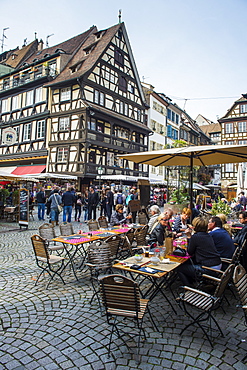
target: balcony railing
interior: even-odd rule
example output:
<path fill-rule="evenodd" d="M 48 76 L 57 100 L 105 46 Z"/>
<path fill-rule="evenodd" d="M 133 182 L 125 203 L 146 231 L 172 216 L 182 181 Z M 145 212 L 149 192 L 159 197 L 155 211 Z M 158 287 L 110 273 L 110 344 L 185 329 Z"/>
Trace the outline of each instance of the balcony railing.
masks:
<path fill-rule="evenodd" d="M 55 78 L 57 74 L 57 70 L 51 69 L 48 67 L 43 67 L 43 69 L 33 69 L 32 71 L 23 73 L 18 75 L 19 76 L 15 75 L 13 78 L 5 79 L 0 84 L 0 92 L 15 88 L 29 83 L 38 80 L 42 78 L 47 77 Z"/>

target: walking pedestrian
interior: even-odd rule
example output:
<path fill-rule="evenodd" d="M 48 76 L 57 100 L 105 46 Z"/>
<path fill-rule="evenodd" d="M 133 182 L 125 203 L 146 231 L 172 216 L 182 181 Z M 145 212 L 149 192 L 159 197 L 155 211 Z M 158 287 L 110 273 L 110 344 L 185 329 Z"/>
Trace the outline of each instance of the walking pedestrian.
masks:
<path fill-rule="evenodd" d="M 81 222 L 80 221 L 81 214 L 82 202 L 82 197 L 81 192 L 77 192 L 75 196 L 75 221 Z"/>
<path fill-rule="evenodd" d="M 46 199 L 45 190 L 43 186 L 38 193 L 37 192 L 36 198 L 38 206 L 38 219 L 44 221 L 45 207 Z"/>
<path fill-rule="evenodd" d="M 71 222 L 72 209 L 75 202 L 75 197 L 73 193 L 71 192 L 71 188 L 69 187 L 67 191 L 62 195 L 62 202 L 64 206 L 63 207 L 63 222 L 66 222 L 66 214 L 67 216 L 67 222 Z"/>
<path fill-rule="evenodd" d="M 88 219 L 91 220 L 93 215 L 93 219 L 96 220 L 96 209 L 99 202 L 99 196 L 98 192 L 95 191 L 95 188 L 92 184 L 89 188 L 88 203 Z"/>
<path fill-rule="evenodd" d="M 51 222 L 53 226 L 58 225 L 59 215 L 58 205 L 61 205 L 62 203 L 62 199 L 60 195 L 58 193 L 58 189 L 54 189 L 52 196 L 51 194 L 48 200 L 49 201 L 51 205 L 50 208 L 50 212 Z"/>

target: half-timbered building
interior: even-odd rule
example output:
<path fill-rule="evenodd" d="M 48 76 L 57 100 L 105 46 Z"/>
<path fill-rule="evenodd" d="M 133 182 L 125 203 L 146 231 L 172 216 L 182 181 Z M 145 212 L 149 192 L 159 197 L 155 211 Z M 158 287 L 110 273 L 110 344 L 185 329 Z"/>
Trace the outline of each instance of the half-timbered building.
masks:
<path fill-rule="evenodd" d="M 145 111 L 146 105 L 134 59 L 124 24 L 122 23 L 105 30 L 98 31 L 96 27 L 92 28 L 86 40 L 79 48 L 61 73 L 52 81 L 46 85 L 50 90 L 50 131 L 48 135 L 48 171 L 75 174 L 82 178 L 82 183 L 86 185 L 96 177 L 100 166 L 104 175 L 115 175 L 117 180 L 118 175 L 125 175 L 137 177 L 142 176 L 148 176 L 147 166 L 126 161 L 118 158 L 118 154 L 148 150 L 148 135 L 150 130 L 147 126 Z"/>
<path fill-rule="evenodd" d="M 221 145 L 247 145 L 247 94 L 243 94 L 241 98 L 234 102 L 232 106 L 227 112 L 225 116 L 218 120 L 221 125 Z M 221 175 L 222 181 L 222 185 L 227 187 L 229 185 L 235 182 L 236 183 L 237 176 L 237 172 L 238 168 L 233 162 L 228 164 L 222 165 L 222 171 Z"/>
<path fill-rule="evenodd" d="M 43 42 L 35 40 L 30 44 L 1 55 L 1 68 L 8 73 L 2 73 L 0 77 L 0 124 L 1 132 L 0 155 L 0 167 L 19 166 L 15 170 L 15 174 L 34 174 L 45 171 L 48 156 L 47 143 L 47 137 L 49 130 L 47 125 L 50 112 L 49 109 L 49 90 L 43 86 L 49 81 L 53 80 L 60 72 L 78 47 L 85 39 L 90 30 L 84 33 L 51 48 L 43 49 Z"/>

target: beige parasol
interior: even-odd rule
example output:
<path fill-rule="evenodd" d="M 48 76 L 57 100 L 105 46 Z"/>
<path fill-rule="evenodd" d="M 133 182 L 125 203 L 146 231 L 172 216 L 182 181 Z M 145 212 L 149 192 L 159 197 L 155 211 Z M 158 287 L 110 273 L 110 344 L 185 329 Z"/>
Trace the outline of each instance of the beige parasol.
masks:
<path fill-rule="evenodd" d="M 247 145 L 237 145 L 233 146 L 227 145 L 207 145 L 205 146 L 193 146 L 160 150 L 156 151 L 133 153 L 119 156 L 119 157 L 138 163 L 142 163 L 154 166 L 190 166 L 190 177 L 189 181 L 190 197 L 190 203 L 192 207 L 193 193 L 192 187 L 193 179 L 193 166 L 206 166 L 215 164 L 236 163 L 247 162 Z"/>

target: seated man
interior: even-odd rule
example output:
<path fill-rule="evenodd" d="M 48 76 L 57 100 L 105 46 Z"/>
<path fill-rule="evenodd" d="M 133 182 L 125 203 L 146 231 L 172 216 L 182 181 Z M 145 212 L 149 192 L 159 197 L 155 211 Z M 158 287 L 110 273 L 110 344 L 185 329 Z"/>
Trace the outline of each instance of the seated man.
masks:
<path fill-rule="evenodd" d="M 209 219 L 208 226 L 208 230 L 214 241 L 216 248 L 217 252 L 219 253 L 220 257 L 228 258 L 232 258 L 232 256 L 235 250 L 234 244 L 228 232 L 223 228 L 222 223 L 220 217 L 214 216 Z"/>
<path fill-rule="evenodd" d="M 160 214 L 161 213 L 159 207 L 156 205 L 154 205 L 150 207 L 150 212 L 151 216 L 148 223 L 148 234 L 150 234 L 153 229 L 156 225 L 155 224 L 158 218 L 158 217 Z"/>

